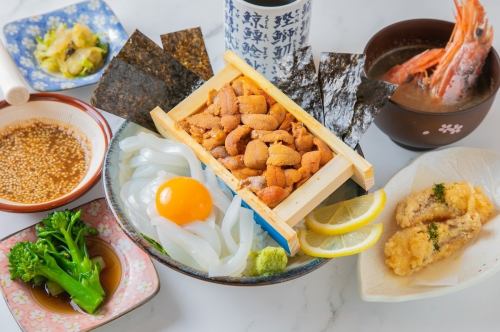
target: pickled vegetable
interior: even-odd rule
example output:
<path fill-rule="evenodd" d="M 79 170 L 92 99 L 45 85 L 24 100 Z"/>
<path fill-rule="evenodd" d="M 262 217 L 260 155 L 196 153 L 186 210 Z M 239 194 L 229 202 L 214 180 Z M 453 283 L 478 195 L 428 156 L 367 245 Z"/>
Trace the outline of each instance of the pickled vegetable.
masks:
<path fill-rule="evenodd" d="M 58 27 L 47 32 L 43 38 L 37 37 L 37 46 L 34 54 L 41 68 L 47 72 L 56 74 L 59 73 L 69 78 L 86 76 L 95 72 L 101 68 L 108 52 L 108 45 L 101 42 L 100 38 L 85 25 L 77 23 L 69 30 L 65 24 L 58 25 Z"/>

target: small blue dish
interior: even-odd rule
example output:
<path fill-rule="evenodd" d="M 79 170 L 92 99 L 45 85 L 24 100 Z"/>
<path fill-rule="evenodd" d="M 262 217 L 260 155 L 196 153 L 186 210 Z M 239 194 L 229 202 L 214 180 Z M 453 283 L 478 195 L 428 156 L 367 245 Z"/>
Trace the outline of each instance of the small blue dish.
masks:
<path fill-rule="evenodd" d="M 98 82 L 104 70 L 110 61 L 119 51 L 128 39 L 128 35 L 116 16 L 107 4 L 101 0 L 91 0 L 68 6 L 58 10 L 45 14 L 22 19 L 6 24 L 3 29 L 6 41 L 6 47 L 21 73 L 33 89 L 40 91 L 57 91 L 89 85 Z M 99 71 L 88 76 L 70 79 L 65 77 L 48 73 L 40 68 L 33 54 L 36 47 L 36 36 L 43 36 L 51 29 L 61 23 L 66 23 L 68 27 L 72 27 L 75 23 L 84 23 L 94 32 L 109 46 L 109 51 L 103 66 Z"/>

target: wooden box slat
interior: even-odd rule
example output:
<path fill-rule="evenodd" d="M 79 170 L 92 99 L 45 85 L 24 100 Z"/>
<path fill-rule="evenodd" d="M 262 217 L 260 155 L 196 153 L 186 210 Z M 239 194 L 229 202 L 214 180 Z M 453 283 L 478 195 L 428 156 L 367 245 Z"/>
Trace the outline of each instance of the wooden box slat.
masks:
<path fill-rule="evenodd" d="M 344 183 L 353 176 L 353 166 L 343 155 L 336 155 L 330 162 L 325 165 L 300 187 L 294 191 L 282 202 L 272 210 L 282 219 L 286 221 L 292 227 L 301 221 L 304 217 Z"/>

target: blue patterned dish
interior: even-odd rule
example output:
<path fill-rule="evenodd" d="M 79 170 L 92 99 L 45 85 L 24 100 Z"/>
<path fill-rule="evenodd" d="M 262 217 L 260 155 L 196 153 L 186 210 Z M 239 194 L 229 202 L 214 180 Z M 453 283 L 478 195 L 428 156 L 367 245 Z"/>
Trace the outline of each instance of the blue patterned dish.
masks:
<path fill-rule="evenodd" d="M 8 51 L 25 79 L 33 89 L 40 91 L 57 91 L 89 85 L 97 82 L 112 57 L 117 54 L 129 37 L 116 16 L 107 4 L 101 0 L 92 0 L 71 5 L 61 9 L 45 14 L 22 19 L 6 24 L 3 29 Z M 65 77 L 48 73 L 39 67 L 33 53 L 36 47 L 35 36 L 43 36 L 47 31 L 61 23 L 65 23 L 70 27 L 79 22 L 86 24 L 91 30 L 98 34 L 102 41 L 108 43 L 109 51 L 104 66 L 97 72 L 88 76 L 70 79 Z"/>

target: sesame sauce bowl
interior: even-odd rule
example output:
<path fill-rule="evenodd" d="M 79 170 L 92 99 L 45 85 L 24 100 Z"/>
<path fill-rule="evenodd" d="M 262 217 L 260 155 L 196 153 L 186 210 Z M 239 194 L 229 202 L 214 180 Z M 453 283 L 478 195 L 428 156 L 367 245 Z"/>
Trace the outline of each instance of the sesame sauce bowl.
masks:
<path fill-rule="evenodd" d="M 51 93 L 37 93 L 31 95 L 28 103 L 18 106 L 9 105 L 6 101 L 0 101 L 0 210 L 21 213 L 45 211 L 62 206 L 78 198 L 86 192 L 99 180 L 105 156 L 112 134 L 110 127 L 102 115 L 93 107 L 75 98 Z"/>

